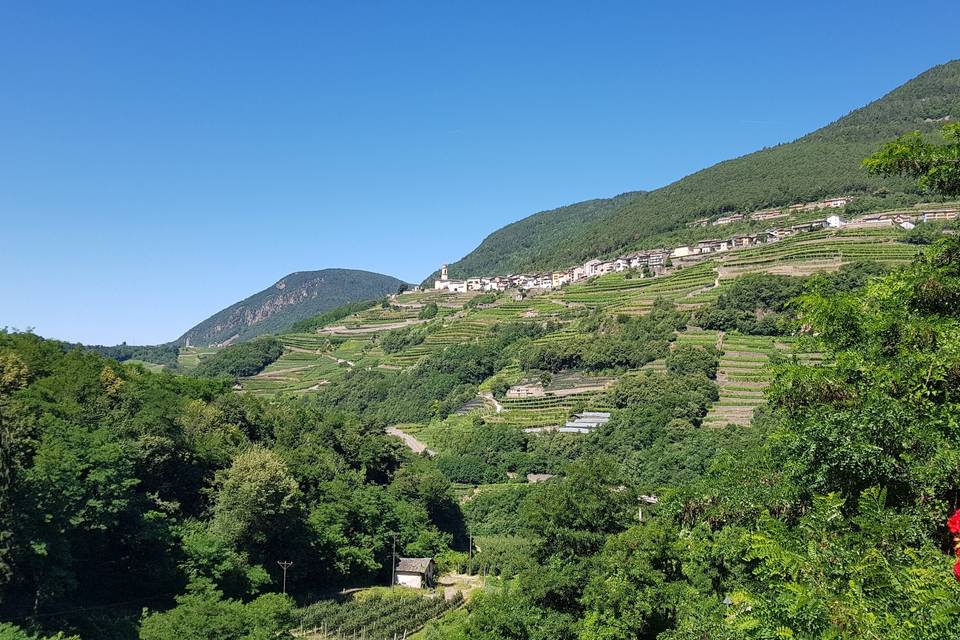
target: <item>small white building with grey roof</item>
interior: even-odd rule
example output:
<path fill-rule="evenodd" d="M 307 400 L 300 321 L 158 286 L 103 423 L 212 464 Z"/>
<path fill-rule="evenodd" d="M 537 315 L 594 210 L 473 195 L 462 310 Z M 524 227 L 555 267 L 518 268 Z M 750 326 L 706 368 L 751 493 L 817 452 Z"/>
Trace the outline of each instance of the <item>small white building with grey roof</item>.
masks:
<path fill-rule="evenodd" d="M 400 557 L 398 559 L 395 571 L 395 584 L 418 589 L 423 589 L 432 587 L 435 582 L 435 564 L 432 558 L 422 558 Z"/>

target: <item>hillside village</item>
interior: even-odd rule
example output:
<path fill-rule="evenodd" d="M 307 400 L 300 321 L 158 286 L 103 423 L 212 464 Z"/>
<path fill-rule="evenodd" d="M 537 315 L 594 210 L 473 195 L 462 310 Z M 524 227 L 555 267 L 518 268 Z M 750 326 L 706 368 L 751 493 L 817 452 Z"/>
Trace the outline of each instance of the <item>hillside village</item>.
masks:
<path fill-rule="evenodd" d="M 783 227 L 773 227 L 753 233 L 736 234 L 724 239 L 707 239 L 674 247 L 635 252 L 608 259 L 595 258 L 563 270 L 536 274 L 511 274 L 502 276 L 472 277 L 462 280 L 450 279 L 447 264 L 441 266 L 440 278 L 434 281 L 434 290 L 453 293 L 505 291 L 511 289 L 526 291 L 557 289 L 565 285 L 612 273 L 636 270 L 644 277 L 663 275 L 670 267 L 688 265 L 714 254 L 772 243 L 797 234 L 825 229 L 887 227 L 896 226 L 906 230 L 913 229 L 917 224 L 955 220 L 958 216 L 958 209 L 954 207 L 909 209 L 866 214 L 845 220 L 836 214 Z M 843 196 L 807 203 L 798 203 L 782 209 L 766 209 L 748 213 L 734 213 L 713 219 L 703 218 L 689 223 L 688 227 L 724 226 L 749 220 L 763 222 L 794 217 L 804 213 L 846 208 L 855 198 L 851 196 Z"/>

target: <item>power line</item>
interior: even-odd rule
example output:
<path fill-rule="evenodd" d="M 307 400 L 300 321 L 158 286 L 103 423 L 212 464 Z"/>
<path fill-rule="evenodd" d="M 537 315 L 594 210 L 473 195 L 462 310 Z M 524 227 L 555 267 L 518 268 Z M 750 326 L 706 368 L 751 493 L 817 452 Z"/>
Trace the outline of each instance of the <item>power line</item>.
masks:
<path fill-rule="evenodd" d="M 26 620 L 30 619 L 57 616 L 96 610 L 119 608 L 126 605 L 138 603 L 164 598 L 172 598 L 181 592 L 174 592 L 166 594 L 159 594 L 152 596 L 147 596 L 137 599 L 117 602 L 108 604 L 85 607 L 80 607 L 51 612 L 24 615 L 7 618 L 9 620 Z"/>

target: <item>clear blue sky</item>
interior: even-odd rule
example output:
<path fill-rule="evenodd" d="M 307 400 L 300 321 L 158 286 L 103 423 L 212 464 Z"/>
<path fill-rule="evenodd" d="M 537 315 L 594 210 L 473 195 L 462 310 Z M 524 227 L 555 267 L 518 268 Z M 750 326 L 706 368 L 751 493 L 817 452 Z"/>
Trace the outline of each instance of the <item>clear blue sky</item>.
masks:
<path fill-rule="evenodd" d="M 960 56 L 955 2 L 455 2 L 42 2 L 9 0 L 0 5 L 0 326 L 35 327 L 41 335 L 94 343 L 154 343 L 170 340 L 210 314 L 270 284 L 288 272 L 333 267 L 363 268 L 418 282 L 443 261 L 457 260 L 504 223 L 559 205 L 662 185 L 723 159 L 798 137 L 887 92 L 929 67 Z"/>

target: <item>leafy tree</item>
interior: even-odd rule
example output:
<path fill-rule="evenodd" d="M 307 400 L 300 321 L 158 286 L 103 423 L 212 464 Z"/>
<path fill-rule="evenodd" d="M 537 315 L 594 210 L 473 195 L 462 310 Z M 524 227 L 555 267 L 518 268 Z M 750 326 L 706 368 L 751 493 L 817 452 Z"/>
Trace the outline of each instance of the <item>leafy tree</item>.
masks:
<path fill-rule="evenodd" d="M 295 535 L 302 518 L 300 489 L 281 457 L 269 449 L 256 446 L 236 456 L 231 466 L 218 476 L 216 496 L 213 507 L 212 531 L 235 548 L 250 553 L 254 561 L 262 564 L 273 563 L 289 543 L 289 537 Z"/>
<path fill-rule="evenodd" d="M 758 531 L 750 536 L 749 558 L 759 562 L 755 571 L 759 579 L 753 591 L 734 594 L 731 623 L 752 629 L 754 638 L 788 629 L 798 637 L 888 638 L 895 639 L 945 639 L 955 637 L 960 588 L 948 570 L 949 562 L 929 543 L 919 543 L 910 517 L 887 508 L 885 491 L 872 487 L 861 494 L 853 517 L 843 518 L 844 501 L 834 494 L 816 498 L 810 511 L 794 529 L 773 518 L 762 520 Z"/>
<path fill-rule="evenodd" d="M 62 633 L 58 633 L 53 636 L 40 636 L 29 633 L 21 628 L 9 623 L 0 622 L 0 640 L 80 640 L 78 636 L 66 636 Z"/>
<path fill-rule="evenodd" d="M 665 363 L 667 370 L 676 375 L 682 376 L 689 375 L 701 375 L 711 379 L 715 378 L 719 364 L 719 356 L 715 348 L 711 346 L 705 347 L 689 344 L 679 344 L 668 354 Z"/>
<path fill-rule="evenodd" d="M 879 151 L 864 160 L 863 165 L 871 173 L 886 176 L 896 175 L 909 177 L 916 180 L 918 186 L 926 191 L 949 197 L 960 195 L 960 123 L 951 122 L 943 126 L 942 133 L 945 143 L 939 144 L 925 140 L 921 132 L 916 131 L 899 136 L 896 140 L 884 144 Z"/>
<path fill-rule="evenodd" d="M 262 337 L 251 341 L 229 346 L 219 351 L 212 356 L 202 360 L 195 373 L 201 376 L 209 376 L 213 377 L 223 375 L 234 377 L 245 377 L 252 376 L 261 371 L 283 354 L 283 346 L 277 338 L 271 337 Z"/>
<path fill-rule="evenodd" d="M 418 314 L 418 318 L 422 320 L 435 318 L 438 313 L 438 305 L 434 302 L 430 302 L 421 309 Z"/>
<path fill-rule="evenodd" d="M 145 614 L 141 624 L 140 635 L 141 640 L 273 640 L 278 634 L 288 631 L 295 623 L 293 600 L 279 594 L 266 594 L 248 603 L 223 598 L 221 593 L 201 581 L 192 585 L 188 593 L 177 598 L 177 606 L 165 612 Z"/>

